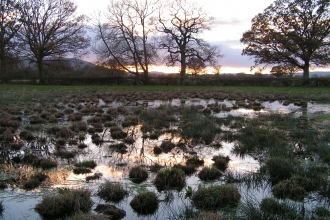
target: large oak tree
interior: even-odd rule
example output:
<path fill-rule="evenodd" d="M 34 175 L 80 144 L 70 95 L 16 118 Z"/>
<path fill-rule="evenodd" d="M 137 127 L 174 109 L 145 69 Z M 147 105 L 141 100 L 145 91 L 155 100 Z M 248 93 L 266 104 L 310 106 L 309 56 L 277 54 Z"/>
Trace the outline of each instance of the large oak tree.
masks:
<path fill-rule="evenodd" d="M 19 20 L 20 18 L 18 10 L 19 9 L 19 5 L 17 0 L 0 0 L 1 3 L 0 8 L 0 65 L 0 79 L 6 76 L 8 65 L 10 63 L 12 63 L 15 53 L 16 45 L 15 41 L 16 34 L 20 28 L 20 24 Z"/>
<path fill-rule="evenodd" d="M 244 33 L 241 42 L 247 45 L 241 54 L 253 57 L 256 65 L 264 64 L 276 65 L 289 64 L 298 67 L 303 70 L 304 78 L 309 78 L 309 67 L 316 66 L 324 67 L 330 64 L 330 21 L 329 0 L 277 0 L 263 11 L 265 12 L 259 14 L 253 18 L 251 29 Z"/>
<path fill-rule="evenodd" d="M 152 24 L 152 17 L 158 8 L 158 0 L 112 0 L 104 17 L 95 22 L 96 32 L 97 36 L 96 37 L 97 44 L 94 49 L 100 61 L 105 61 L 110 60 L 115 61 L 120 68 L 134 75 L 144 84 L 148 84 L 149 66 L 154 63 L 157 55 L 153 39 L 151 35 L 154 28 Z"/>
<path fill-rule="evenodd" d="M 46 57 L 47 61 L 54 60 L 58 61 L 61 58 L 69 56 L 78 57 L 83 55 L 87 52 L 85 50 L 89 45 L 90 39 L 86 35 L 84 22 L 86 21 L 86 16 L 78 16 L 76 13 L 77 6 L 70 0 L 21 0 L 21 5 L 20 9 L 22 28 L 19 33 L 20 40 L 22 44 L 23 54 L 26 57 L 30 57 L 32 61 L 37 64 L 39 76 L 40 84 L 44 84 L 45 80 L 43 68 Z"/>
<path fill-rule="evenodd" d="M 181 68 L 180 71 L 180 76 L 182 80 L 185 77 L 187 68 L 193 59 L 195 64 L 198 59 L 201 66 L 208 64 L 212 65 L 216 64 L 221 55 L 219 47 L 211 45 L 207 42 L 199 37 L 204 31 L 209 30 L 214 22 L 214 18 L 208 15 L 202 8 L 195 3 L 184 0 L 171 0 L 159 13 L 157 29 L 161 34 L 160 41 L 160 48 L 163 49 L 167 52 L 166 63 L 169 66 L 173 66 L 179 63 Z"/>

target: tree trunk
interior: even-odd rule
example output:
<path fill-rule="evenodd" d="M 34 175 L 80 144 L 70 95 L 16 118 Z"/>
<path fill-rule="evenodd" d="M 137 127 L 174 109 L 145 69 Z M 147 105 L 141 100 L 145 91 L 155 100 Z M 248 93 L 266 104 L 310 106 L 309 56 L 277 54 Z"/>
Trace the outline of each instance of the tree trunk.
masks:
<path fill-rule="evenodd" d="M 1 64 L 0 67 L 0 79 L 2 83 L 3 83 L 6 73 L 6 66 L 5 59 L 2 59 L 1 57 L 0 64 Z"/>
<path fill-rule="evenodd" d="M 181 63 L 180 78 L 180 85 L 183 85 L 186 74 L 186 54 L 183 52 L 186 51 L 181 49 Z"/>
<path fill-rule="evenodd" d="M 304 79 L 309 79 L 309 64 L 305 64 L 305 66 L 303 68 L 303 75 Z"/>
<path fill-rule="evenodd" d="M 39 84 L 44 85 L 45 83 L 44 75 L 43 70 L 43 60 L 41 59 L 39 60 L 37 60 L 38 71 L 39 75 Z"/>

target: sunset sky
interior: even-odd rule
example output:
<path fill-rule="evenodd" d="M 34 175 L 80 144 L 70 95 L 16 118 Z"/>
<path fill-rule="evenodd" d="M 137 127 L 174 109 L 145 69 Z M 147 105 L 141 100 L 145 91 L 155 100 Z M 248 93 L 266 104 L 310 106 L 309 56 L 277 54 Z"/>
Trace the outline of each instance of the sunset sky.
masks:
<path fill-rule="evenodd" d="M 240 72 L 251 73 L 250 68 L 253 64 L 253 60 L 246 56 L 241 56 L 241 52 L 244 47 L 239 41 L 243 33 L 251 28 L 251 19 L 256 15 L 261 12 L 273 2 L 273 0 L 204 0 L 200 1 L 197 1 L 199 5 L 203 7 L 210 15 L 216 18 L 216 24 L 212 27 L 211 31 L 206 32 L 201 36 L 210 43 L 220 45 L 224 57 L 219 61 L 222 66 L 222 73 L 236 73 Z M 106 10 L 110 0 L 75 0 L 78 6 L 78 12 L 90 16 L 95 12 L 101 10 L 101 11 Z M 158 68 L 154 71 L 174 72 L 178 72 L 178 68 L 165 69 L 163 68 Z M 326 70 L 330 72 L 330 67 L 326 69 L 316 69 L 312 71 Z M 88 59 L 90 61 L 96 61 L 91 55 Z"/>

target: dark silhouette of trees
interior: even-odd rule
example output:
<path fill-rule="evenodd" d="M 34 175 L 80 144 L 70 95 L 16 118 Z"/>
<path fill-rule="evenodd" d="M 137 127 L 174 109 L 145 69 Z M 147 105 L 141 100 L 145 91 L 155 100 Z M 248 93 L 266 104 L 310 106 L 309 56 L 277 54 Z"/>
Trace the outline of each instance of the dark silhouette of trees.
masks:
<path fill-rule="evenodd" d="M 184 79 L 189 61 L 198 59 L 203 65 L 210 64 L 212 65 L 216 63 L 218 59 L 222 56 L 219 47 L 211 45 L 199 37 L 200 34 L 207 30 L 209 30 L 214 22 L 214 18 L 207 15 L 207 13 L 200 7 L 194 3 L 190 3 L 185 0 L 173 0 L 159 12 L 157 29 L 161 34 L 159 47 L 167 52 L 168 54 L 165 59 L 168 66 L 173 66 L 179 62 L 181 68 L 180 73 L 181 80 Z"/>
<path fill-rule="evenodd" d="M 40 85 L 45 83 L 43 67 L 45 58 L 47 58 L 47 63 L 51 60 L 59 60 L 64 57 L 71 55 L 75 57 L 79 57 L 87 53 L 85 50 L 89 45 L 90 39 L 86 35 L 84 22 L 86 21 L 86 16 L 77 16 L 76 13 L 77 6 L 70 0 L 21 0 L 20 3 L 21 4 L 20 11 L 22 26 L 21 30 L 19 32 L 19 37 L 23 56 L 31 58 L 31 60 L 37 64 Z"/>
<path fill-rule="evenodd" d="M 0 79 L 6 77 L 8 66 L 8 64 L 13 64 L 13 61 L 15 61 L 16 55 L 15 51 L 17 43 L 15 41 L 16 34 L 20 28 L 19 15 L 18 11 L 19 5 L 16 0 L 0 0 L 1 3 L 0 8 Z"/>
<path fill-rule="evenodd" d="M 286 76 L 286 75 L 291 77 L 295 74 L 301 69 L 297 67 L 290 64 L 285 64 L 287 65 L 273 66 L 270 72 L 273 76 L 279 77 L 282 76 Z"/>
<path fill-rule="evenodd" d="M 289 64 L 297 67 L 303 70 L 304 74 L 304 78 L 309 78 L 309 68 L 312 66 L 327 66 L 330 62 L 330 23 L 329 0 L 277 0 L 263 11 L 265 12 L 259 14 L 253 18 L 251 29 L 244 33 L 241 42 L 248 45 L 241 54 L 253 57 L 256 66 L 262 64 L 280 65 L 285 64 Z"/>
<path fill-rule="evenodd" d="M 137 0 L 122 0 L 116 1 L 112 0 L 105 17 L 107 22 L 101 22 L 102 17 L 95 23 L 98 45 L 93 49 L 99 57 L 99 61 L 113 60 L 124 70 L 138 77 L 139 80 L 144 84 L 148 84 L 149 66 L 155 62 L 157 57 L 157 53 L 151 33 L 154 29 L 152 22 L 152 17 L 158 8 L 158 0 L 145 0 L 141 1 Z"/>
<path fill-rule="evenodd" d="M 206 73 L 206 66 L 204 62 L 200 59 L 196 57 L 192 57 L 188 60 L 187 65 L 187 69 L 191 74 L 196 76 L 198 74 L 202 74 Z"/>

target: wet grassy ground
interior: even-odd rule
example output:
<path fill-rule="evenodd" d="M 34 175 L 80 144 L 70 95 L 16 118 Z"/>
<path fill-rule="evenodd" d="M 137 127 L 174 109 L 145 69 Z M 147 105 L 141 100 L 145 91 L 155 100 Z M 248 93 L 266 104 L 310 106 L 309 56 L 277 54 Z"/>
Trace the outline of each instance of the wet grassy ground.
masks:
<path fill-rule="evenodd" d="M 128 189 L 128 196 L 119 203 L 108 202 L 126 211 L 126 219 L 135 218 L 148 219 L 185 219 L 190 216 L 198 219 L 199 210 L 216 211 L 226 219 L 327 219 L 330 215 L 328 209 L 329 205 L 330 185 L 328 178 L 330 158 L 329 132 L 330 128 L 329 105 L 325 104 L 313 109 L 317 103 L 330 103 L 330 88 L 225 87 L 63 87 L 49 86 L 1 86 L 0 90 L 1 104 L 0 136 L 1 142 L 1 183 L 9 187 L 0 193 L 5 209 L 5 218 L 13 216 L 14 205 L 22 201 L 30 201 L 30 210 L 17 216 L 32 216 L 31 220 L 39 216 L 32 210 L 41 200 L 41 195 L 55 195 L 63 193 L 63 188 L 86 187 L 92 191 L 94 205 L 107 202 L 97 197 L 99 186 L 107 181 L 118 182 Z M 133 198 L 146 190 L 156 192 L 160 202 L 158 211 L 150 215 L 140 217 L 129 205 Z M 158 186 L 156 166 L 163 167 L 162 176 L 171 175 L 180 176 L 179 190 Z M 146 169 L 149 175 L 142 183 L 136 183 L 129 176 L 130 169 L 138 165 Z M 273 104 L 275 100 L 292 110 L 286 111 L 273 111 L 264 110 L 267 101 Z M 81 162 L 95 162 L 94 167 L 79 169 Z M 232 201 L 228 207 L 217 201 L 220 194 L 223 201 Z M 225 196 L 227 191 L 236 195 L 234 200 Z M 47 175 L 48 179 L 42 181 L 40 172 Z M 165 170 L 176 166 L 177 171 Z M 228 112 L 242 112 L 233 116 Z M 86 182 L 87 177 L 91 178 L 91 182 Z M 35 158 L 25 158 L 34 154 Z M 242 166 L 242 158 L 247 159 Z M 221 189 L 214 186 L 225 185 Z M 161 99 L 165 102 L 153 102 Z M 57 186 L 61 190 L 52 190 Z M 208 198 L 208 202 L 199 199 Z M 196 170 L 191 171 L 190 165 Z M 56 168 L 49 168 L 55 164 Z"/>

